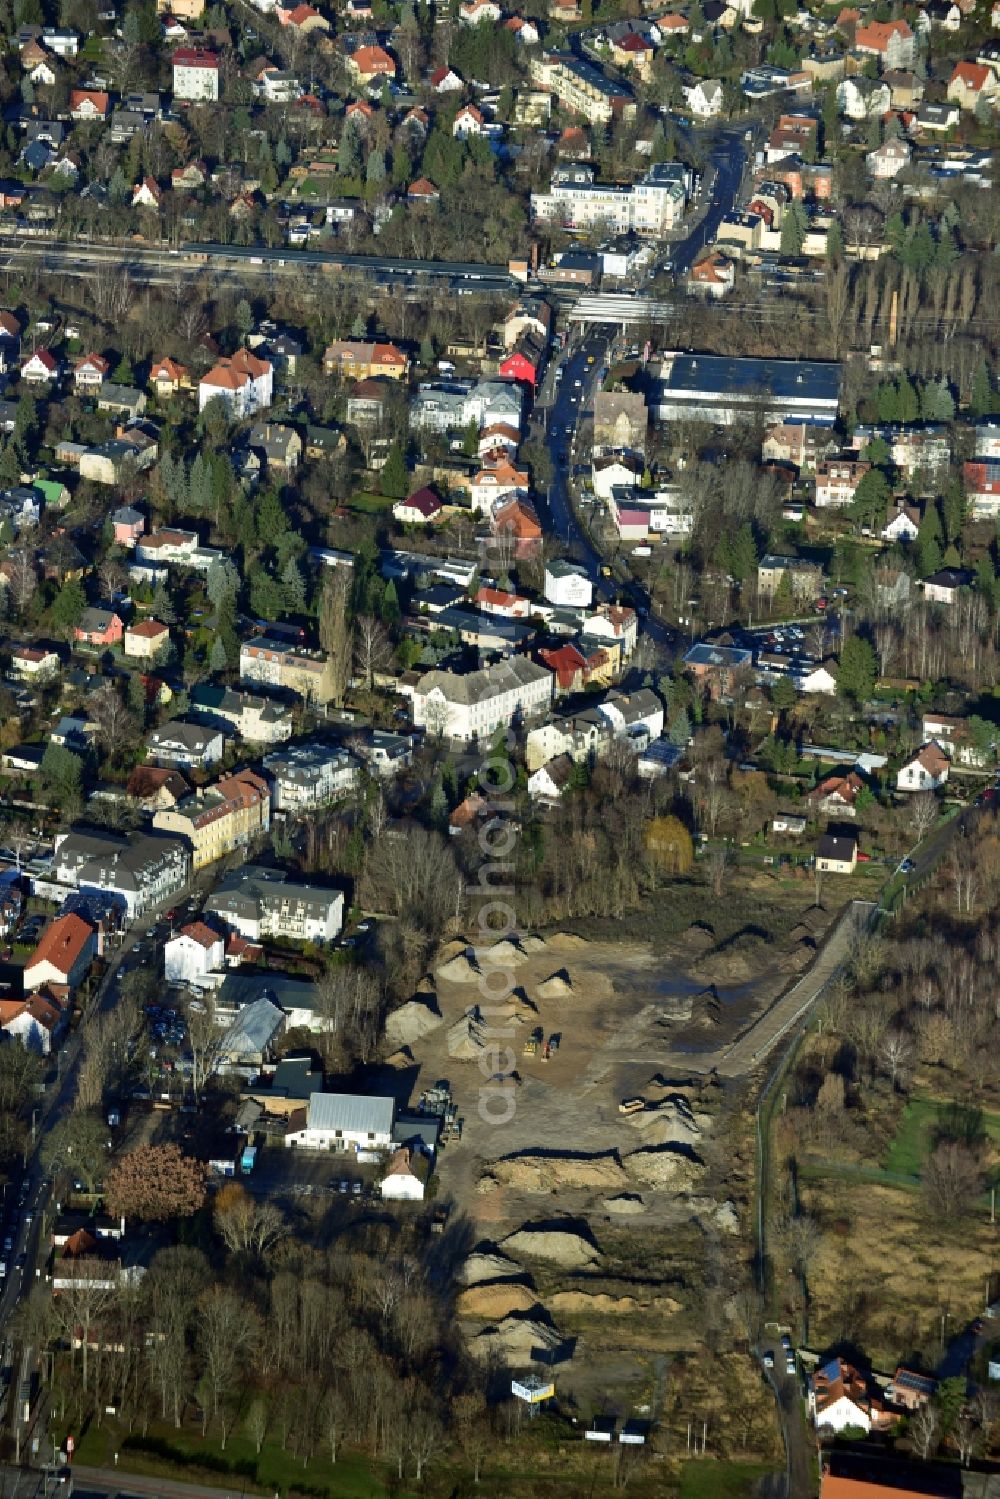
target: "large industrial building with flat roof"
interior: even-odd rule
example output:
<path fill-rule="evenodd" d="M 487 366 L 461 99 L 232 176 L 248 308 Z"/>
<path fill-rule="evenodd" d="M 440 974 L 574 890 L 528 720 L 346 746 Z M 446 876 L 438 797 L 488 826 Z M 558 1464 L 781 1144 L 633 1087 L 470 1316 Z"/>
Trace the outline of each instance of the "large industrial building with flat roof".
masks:
<path fill-rule="evenodd" d="M 729 426 L 742 417 L 756 416 L 831 426 L 837 418 L 842 367 L 836 362 L 828 362 L 732 357 L 676 352 L 664 355 L 652 399 L 655 416 L 660 421 L 696 419 Z"/>

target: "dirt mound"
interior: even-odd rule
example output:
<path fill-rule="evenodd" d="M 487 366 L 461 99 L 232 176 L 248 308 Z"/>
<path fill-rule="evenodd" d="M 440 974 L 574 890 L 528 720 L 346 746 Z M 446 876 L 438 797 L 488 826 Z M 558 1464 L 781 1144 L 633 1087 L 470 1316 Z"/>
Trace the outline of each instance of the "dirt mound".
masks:
<path fill-rule="evenodd" d="M 502 1282 L 498 1284 L 490 1283 L 471 1287 L 462 1292 L 457 1299 L 456 1308 L 460 1316 L 476 1317 L 493 1322 L 503 1319 L 513 1313 L 530 1311 L 536 1304 L 536 1296 L 525 1284 L 516 1282 Z"/>
<path fill-rule="evenodd" d="M 408 1001 L 390 1014 L 385 1022 L 385 1034 L 389 1045 L 400 1046 L 412 1044 L 443 1024 L 443 1018 L 437 1009 L 435 996 L 431 993 Z"/>
<path fill-rule="evenodd" d="M 385 1066 L 394 1070 L 404 1070 L 414 1065 L 414 1058 L 409 1046 L 403 1046 L 385 1059 Z"/>
<path fill-rule="evenodd" d="M 528 1154 L 499 1159 L 490 1164 L 488 1174 L 501 1183 L 529 1193 L 549 1193 L 554 1190 L 578 1188 L 602 1190 L 615 1189 L 626 1185 L 627 1178 L 619 1160 L 613 1153 L 590 1156 Z"/>
<path fill-rule="evenodd" d="M 645 1143 L 649 1145 L 680 1145 L 692 1147 L 698 1142 L 708 1121 L 705 1115 L 694 1114 L 687 1099 L 680 1095 L 674 1095 L 650 1106 L 643 1111 L 628 1117 L 628 1123 L 641 1134 Z"/>
<path fill-rule="evenodd" d="M 604 1198 L 601 1203 L 605 1212 L 615 1215 L 621 1215 L 640 1214 L 646 1212 L 646 1205 L 640 1195 L 626 1192 L 610 1198 Z"/>
<path fill-rule="evenodd" d="M 587 940 L 575 934 L 560 932 L 547 939 L 547 947 L 552 950 L 563 951 L 571 951 L 585 949 L 590 945 Z"/>
<path fill-rule="evenodd" d="M 523 952 L 530 955 L 543 951 L 547 945 L 544 939 L 536 935 L 524 935 L 520 939 L 520 946 Z"/>
<path fill-rule="evenodd" d="M 459 1270 L 457 1277 L 462 1284 L 471 1286 L 488 1281 L 512 1277 L 525 1276 L 522 1268 L 516 1261 L 498 1253 L 480 1249 L 469 1255 Z"/>
<path fill-rule="evenodd" d="M 447 1047 L 449 1056 L 457 1060 L 475 1060 L 479 1058 L 488 1040 L 488 1029 L 478 1008 L 472 1006 L 447 1032 Z"/>
<path fill-rule="evenodd" d="M 478 969 L 470 957 L 468 950 L 463 946 L 462 951 L 438 967 L 437 972 L 437 977 L 450 983 L 471 982 L 478 980 L 480 976 Z"/>
<path fill-rule="evenodd" d="M 499 1358 L 511 1365 L 521 1365 L 541 1360 L 551 1362 L 565 1343 L 557 1330 L 536 1318 L 508 1316 L 495 1327 L 484 1330 L 471 1343 L 472 1351 L 482 1358 Z"/>
<path fill-rule="evenodd" d="M 681 1154 L 669 1147 L 651 1146 L 632 1152 L 624 1158 L 623 1165 L 629 1177 L 637 1182 L 653 1187 L 669 1186 L 675 1188 L 690 1185 L 702 1169 L 689 1157 Z"/>
<path fill-rule="evenodd" d="M 695 953 L 703 953 L 715 945 L 715 934 L 710 926 L 701 922 L 696 922 L 686 929 L 680 940 L 686 949 Z"/>
<path fill-rule="evenodd" d="M 442 945 L 437 954 L 437 961 L 439 966 L 460 955 L 468 953 L 469 945 L 463 938 L 456 938 Z"/>
<path fill-rule="evenodd" d="M 646 1305 L 629 1296 L 615 1297 L 606 1293 L 590 1294 L 578 1291 L 558 1292 L 547 1298 L 547 1305 L 554 1313 L 579 1314 L 628 1314 L 640 1310 Z"/>
<path fill-rule="evenodd" d="M 488 965 L 513 967 L 526 960 L 527 954 L 510 939 L 503 939 L 489 946 L 482 946 L 474 948 L 474 955 L 477 962 L 481 967 Z"/>
<path fill-rule="evenodd" d="M 566 1268 L 583 1268 L 596 1262 L 599 1258 L 599 1251 L 593 1241 L 573 1229 L 524 1227 L 514 1232 L 502 1241 L 501 1248 L 527 1257 L 548 1261 Z"/>
<path fill-rule="evenodd" d="M 569 975 L 565 969 L 561 969 L 539 984 L 537 990 L 539 997 L 546 1000 L 553 1000 L 572 997 L 573 992 L 572 983 Z"/>

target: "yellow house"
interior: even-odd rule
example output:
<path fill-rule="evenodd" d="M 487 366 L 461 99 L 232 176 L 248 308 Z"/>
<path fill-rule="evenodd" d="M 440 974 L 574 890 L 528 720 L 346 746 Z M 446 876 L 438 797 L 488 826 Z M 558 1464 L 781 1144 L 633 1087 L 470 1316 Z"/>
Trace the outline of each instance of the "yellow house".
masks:
<path fill-rule="evenodd" d="M 327 347 L 324 353 L 324 369 L 326 373 L 354 379 L 381 378 L 396 380 L 406 379 L 409 363 L 407 356 L 391 343 L 352 341 L 336 341 Z"/>
<path fill-rule="evenodd" d="M 267 782 L 251 771 L 244 769 L 221 779 L 213 786 L 201 789 L 180 801 L 175 807 L 157 811 L 153 819 L 153 828 L 183 837 L 192 847 L 192 867 L 196 871 L 248 844 L 258 835 L 267 832 L 270 825 L 270 790 Z"/>

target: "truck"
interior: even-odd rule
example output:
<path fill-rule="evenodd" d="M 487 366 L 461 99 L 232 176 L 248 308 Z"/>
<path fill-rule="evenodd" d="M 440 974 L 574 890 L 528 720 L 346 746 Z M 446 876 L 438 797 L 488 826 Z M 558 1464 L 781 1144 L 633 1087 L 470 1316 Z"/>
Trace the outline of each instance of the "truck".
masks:
<path fill-rule="evenodd" d="M 253 1145 L 248 1145 L 243 1148 L 240 1160 L 240 1169 L 242 1174 L 250 1174 L 254 1168 L 256 1161 L 257 1147 Z"/>

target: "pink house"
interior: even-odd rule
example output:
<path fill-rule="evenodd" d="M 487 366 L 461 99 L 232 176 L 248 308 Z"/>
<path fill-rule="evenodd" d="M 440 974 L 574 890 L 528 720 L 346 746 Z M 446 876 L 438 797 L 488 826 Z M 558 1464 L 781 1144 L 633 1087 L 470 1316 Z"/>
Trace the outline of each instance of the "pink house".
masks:
<path fill-rule="evenodd" d="M 120 617 L 112 611 L 98 608 L 86 608 L 74 632 L 74 641 L 97 646 L 109 646 L 118 644 L 123 640 L 124 624 Z"/>
<path fill-rule="evenodd" d="M 144 533 L 146 524 L 144 515 L 134 507 L 125 505 L 115 510 L 111 518 L 115 544 L 128 547 L 132 547 Z"/>

